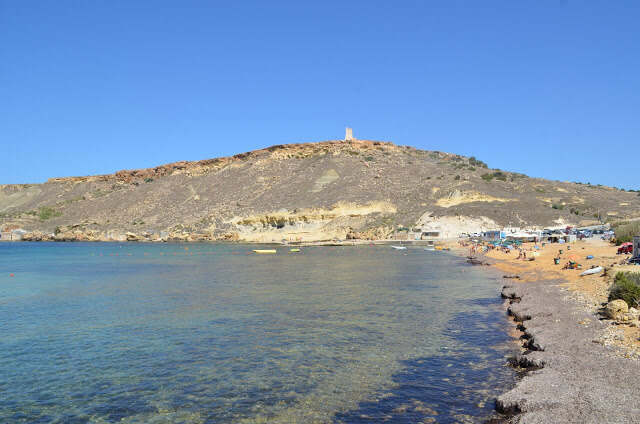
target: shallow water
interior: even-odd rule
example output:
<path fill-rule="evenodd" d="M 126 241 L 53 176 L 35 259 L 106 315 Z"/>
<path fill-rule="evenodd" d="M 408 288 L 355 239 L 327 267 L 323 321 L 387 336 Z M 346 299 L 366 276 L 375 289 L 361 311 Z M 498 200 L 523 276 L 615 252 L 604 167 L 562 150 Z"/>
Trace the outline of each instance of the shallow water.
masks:
<path fill-rule="evenodd" d="M 282 245 L 276 255 L 253 255 L 254 246 L 227 244 L 0 243 L 0 423 L 242 423 L 477 422 L 493 416 L 494 397 L 515 382 L 515 373 L 506 366 L 506 357 L 515 349 L 506 332 L 509 326 L 499 299 L 501 283 L 492 271 L 467 266 L 461 258 L 449 253 L 418 250 L 396 251 L 387 247 L 313 247 L 292 254 Z"/>

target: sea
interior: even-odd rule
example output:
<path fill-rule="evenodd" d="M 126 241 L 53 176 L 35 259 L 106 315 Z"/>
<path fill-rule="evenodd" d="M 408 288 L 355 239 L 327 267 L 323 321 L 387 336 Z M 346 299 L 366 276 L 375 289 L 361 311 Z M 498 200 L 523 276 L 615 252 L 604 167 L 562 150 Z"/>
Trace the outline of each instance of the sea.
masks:
<path fill-rule="evenodd" d="M 291 246 L 276 246 L 277 254 L 254 254 L 253 249 L 270 247 L 243 244 L 115 243 L 52 243 L 0 242 L 0 423 L 431 423 L 482 423 L 496 418 L 494 398 L 515 385 L 517 376 L 506 360 L 518 350 L 500 297 L 501 277 L 491 268 L 469 266 L 459 254 L 412 247 L 398 251 L 386 246 L 313 246 L 290 252 Z"/>

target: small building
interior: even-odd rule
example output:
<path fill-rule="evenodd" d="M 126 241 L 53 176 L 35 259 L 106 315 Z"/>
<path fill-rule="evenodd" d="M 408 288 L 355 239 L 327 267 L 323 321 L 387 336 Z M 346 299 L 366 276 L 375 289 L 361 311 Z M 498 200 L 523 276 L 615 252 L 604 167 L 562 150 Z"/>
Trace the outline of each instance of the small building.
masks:
<path fill-rule="evenodd" d="M 440 232 L 438 231 L 422 231 L 421 234 L 420 239 L 423 240 L 429 240 L 435 238 L 439 238 L 440 236 Z"/>
<path fill-rule="evenodd" d="M 481 233 L 481 240 L 491 242 L 503 240 L 505 239 L 507 235 L 506 231 L 502 230 L 493 230 L 489 231 L 485 231 Z"/>
<path fill-rule="evenodd" d="M 636 262 L 640 262 L 640 235 L 637 235 L 633 237 L 633 251 L 632 260 Z"/>
<path fill-rule="evenodd" d="M 21 228 L 5 228 L 0 234 L 0 241 L 20 241 L 27 232 L 27 231 Z"/>

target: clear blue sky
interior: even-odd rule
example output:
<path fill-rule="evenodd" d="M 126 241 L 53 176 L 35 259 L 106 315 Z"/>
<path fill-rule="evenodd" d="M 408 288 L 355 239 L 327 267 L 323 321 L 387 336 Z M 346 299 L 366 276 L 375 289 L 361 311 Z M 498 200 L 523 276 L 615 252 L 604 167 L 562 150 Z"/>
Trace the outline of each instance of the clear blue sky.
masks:
<path fill-rule="evenodd" d="M 493 167 L 552 179 L 578 181 L 640 189 L 637 163 L 640 156 L 640 2 L 634 1 L 316 1 L 50 1 L 0 0 L 0 143 L 4 154 L 0 167 L 0 184 L 41 182 L 52 176 L 86 175 L 229 155 L 276 144 L 344 138 L 344 126 L 352 126 L 356 138 L 389 140 L 401 144 L 477 157 Z"/>

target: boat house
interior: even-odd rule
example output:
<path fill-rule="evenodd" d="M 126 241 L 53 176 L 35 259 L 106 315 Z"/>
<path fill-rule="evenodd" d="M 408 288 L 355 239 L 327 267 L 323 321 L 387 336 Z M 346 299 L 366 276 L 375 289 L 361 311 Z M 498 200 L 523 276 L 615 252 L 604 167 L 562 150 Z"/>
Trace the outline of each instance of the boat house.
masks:
<path fill-rule="evenodd" d="M 5 228 L 0 234 L 0 241 L 20 241 L 27 232 L 23 228 Z"/>

